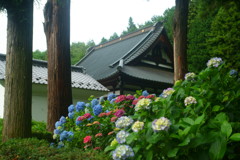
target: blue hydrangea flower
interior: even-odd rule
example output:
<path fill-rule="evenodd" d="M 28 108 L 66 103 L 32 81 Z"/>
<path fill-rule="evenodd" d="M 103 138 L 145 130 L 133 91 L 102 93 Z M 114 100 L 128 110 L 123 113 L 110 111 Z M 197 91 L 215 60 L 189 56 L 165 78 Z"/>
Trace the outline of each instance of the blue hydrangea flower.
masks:
<path fill-rule="evenodd" d="M 121 131 L 117 133 L 116 138 L 117 142 L 120 144 L 122 144 L 126 142 L 126 139 L 129 135 L 129 133 L 124 131 L 125 130 L 121 130 Z"/>
<path fill-rule="evenodd" d="M 84 110 L 85 103 L 83 102 L 77 102 L 76 107 L 76 111 L 79 112 L 82 110 Z"/>
<path fill-rule="evenodd" d="M 230 69 L 229 75 L 232 76 L 237 76 L 238 74 L 238 72 L 236 70 L 232 69 L 231 71 Z"/>
<path fill-rule="evenodd" d="M 68 108 L 68 112 L 73 112 L 74 110 L 74 105 L 70 105 Z"/>
<path fill-rule="evenodd" d="M 74 135 L 75 134 L 71 131 L 70 130 L 67 134 L 67 141 L 71 141 L 73 139 Z"/>
<path fill-rule="evenodd" d="M 146 91 L 148 90 L 144 90 L 142 93 L 142 95 L 146 97 L 147 96 L 150 94 Z"/>
<path fill-rule="evenodd" d="M 54 129 L 54 134 L 60 135 L 59 134 L 62 132 L 58 129 Z"/>
<path fill-rule="evenodd" d="M 57 128 L 63 124 L 59 121 L 58 120 L 55 124 L 55 128 Z"/>
<path fill-rule="evenodd" d="M 97 115 L 95 116 L 99 115 L 102 111 L 102 107 L 99 103 L 98 105 L 94 106 L 93 111 L 94 115 Z"/>
<path fill-rule="evenodd" d="M 116 95 L 112 93 L 111 93 L 109 94 L 108 95 L 107 100 L 110 101 L 116 97 Z"/>
<path fill-rule="evenodd" d="M 66 118 L 63 116 L 61 116 L 60 121 L 62 124 L 66 123 Z"/>
<path fill-rule="evenodd" d="M 116 99 L 115 98 L 110 101 L 111 104 L 115 102 Z"/>
<path fill-rule="evenodd" d="M 60 141 L 62 141 L 66 139 L 67 139 L 68 135 L 68 132 L 67 131 L 63 131 L 60 135 Z"/>
<path fill-rule="evenodd" d="M 99 103 L 97 99 L 93 99 L 91 102 L 92 108 L 96 105 L 99 104 Z"/>
<path fill-rule="evenodd" d="M 118 160 L 125 159 L 132 157 L 134 157 L 134 153 L 132 148 L 130 146 L 126 145 L 122 145 L 118 146 L 112 153 L 112 156 L 114 160 Z"/>
<path fill-rule="evenodd" d="M 71 119 L 75 118 L 74 117 L 75 112 L 74 114 L 74 112 L 70 112 L 69 114 L 68 112 L 68 117 Z"/>

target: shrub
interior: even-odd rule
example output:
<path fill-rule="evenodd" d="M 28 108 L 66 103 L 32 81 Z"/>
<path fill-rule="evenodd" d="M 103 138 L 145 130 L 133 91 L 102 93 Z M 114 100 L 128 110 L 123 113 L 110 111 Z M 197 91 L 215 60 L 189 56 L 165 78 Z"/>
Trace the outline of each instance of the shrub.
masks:
<path fill-rule="evenodd" d="M 55 125 L 54 138 L 58 140 L 58 147 L 78 147 L 88 149 L 104 149 L 112 155 L 113 159 L 169 159 L 235 159 L 240 157 L 240 155 L 237 151 L 240 147 L 240 116 L 239 104 L 240 94 L 240 80 L 238 72 L 235 70 L 229 71 L 225 68 L 221 58 L 212 58 L 207 64 L 207 68 L 197 75 L 193 73 L 187 74 L 184 81 L 177 81 L 173 88 L 165 89 L 159 97 L 146 91 L 139 91 L 134 95 L 121 95 L 116 97 L 112 94 L 108 96 L 108 100 L 104 101 L 101 97 L 99 100 L 91 98 L 89 103 L 78 102 L 76 106 L 69 106 L 69 118 L 62 117 Z"/>
<path fill-rule="evenodd" d="M 30 138 L 28 139 L 12 139 L 0 145 L 0 159 L 3 160 L 10 160 L 14 159 L 23 160 L 29 159 L 46 160 L 64 160 L 69 159 L 80 160 L 84 159 L 91 160 L 103 160 L 107 159 L 105 154 L 95 151 L 83 151 L 79 149 L 73 148 L 75 149 L 65 149 L 67 148 L 58 149 L 51 147 L 49 147 L 49 143 L 47 141 L 43 140 L 39 140 L 35 138 Z"/>

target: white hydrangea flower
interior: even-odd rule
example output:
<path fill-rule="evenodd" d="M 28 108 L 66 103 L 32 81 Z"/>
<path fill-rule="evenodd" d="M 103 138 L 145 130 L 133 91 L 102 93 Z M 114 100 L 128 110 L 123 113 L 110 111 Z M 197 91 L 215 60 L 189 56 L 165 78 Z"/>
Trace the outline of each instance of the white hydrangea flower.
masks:
<path fill-rule="evenodd" d="M 132 124 L 133 123 L 133 119 L 130 119 L 132 118 L 125 116 L 123 116 L 119 118 L 118 119 L 115 123 L 116 127 L 119 128 L 125 128 Z"/>
<path fill-rule="evenodd" d="M 123 130 L 121 130 L 121 131 L 117 133 L 116 138 L 117 142 L 120 144 L 127 142 L 126 141 L 126 139 L 129 135 L 129 133 Z"/>
<path fill-rule="evenodd" d="M 150 108 L 149 105 L 151 104 L 151 100 L 147 98 L 143 98 L 141 99 L 137 102 L 137 103 L 135 107 L 135 111 L 137 111 L 143 109 L 149 109 Z"/>
<path fill-rule="evenodd" d="M 156 119 L 152 122 L 152 129 L 156 132 L 162 130 L 168 130 L 171 124 L 170 120 L 164 117 L 160 117 L 162 118 Z"/>
<path fill-rule="evenodd" d="M 132 130 L 135 132 L 137 132 L 143 129 L 144 123 L 145 122 L 136 121 L 132 126 Z"/>
<path fill-rule="evenodd" d="M 208 68 L 213 67 L 217 67 L 221 64 L 223 63 L 222 59 L 217 57 L 213 57 L 215 58 L 211 58 L 207 63 L 207 66 Z"/>
<path fill-rule="evenodd" d="M 172 88 L 168 88 L 164 90 L 163 90 L 162 94 L 159 96 L 165 98 L 174 93 L 176 91 Z"/>
<path fill-rule="evenodd" d="M 185 74 L 185 78 L 184 76 L 185 80 L 190 80 L 191 81 L 192 79 L 193 81 L 196 76 L 196 74 L 192 72 L 188 72 L 190 73 Z"/>
<path fill-rule="evenodd" d="M 116 160 L 126 159 L 130 157 L 134 157 L 134 153 L 132 148 L 130 146 L 126 145 L 121 145 L 115 149 L 112 154 L 113 159 Z"/>
<path fill-rule="evenodd" d="M 196 104 L 197 102 L 195 98 L 191 96 L 187 97 L 186 97 L 184 101 L 185 106 L 187 106 L 191 104 Z"/>

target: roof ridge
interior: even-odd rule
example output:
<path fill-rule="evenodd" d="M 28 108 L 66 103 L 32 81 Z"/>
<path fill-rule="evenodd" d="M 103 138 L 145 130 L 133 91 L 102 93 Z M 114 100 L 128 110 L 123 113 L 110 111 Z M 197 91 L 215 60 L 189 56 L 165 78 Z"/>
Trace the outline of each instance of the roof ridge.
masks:
<path fill-rule="evenodd" d="M 149 26 L 139 29 L 136 31 L 129 33 L 126 35 L 120 36 L 120 37 L 109 41 L 89 48 L 87 54 L 74 65 L 77 66 L 79 64 L 91 54 L 91 53 L 97 49 L 98 49 L 109 46 L 110 45 L 117 43 L 120 41 L 128 39 L 139 35 L 150 31 L 152 30 L 153 31 L 160 25 L 164 24 L 163 23 L 159 21 L 160 22 L 157 22 L 153 25 Z M 135 48 L 134 46 L 133 48 Z"/>
<path fill-rule="evenodd" d="M 134 37 L 149 31 L 155 26 L 153 25 L 147 27 L 140 29 L 139 29 L 133 32 L 131 32 L 125 35 L 119 37 L 112 40 L 106 41 L 108 42 L 101 43 L 93 47 L 96 49 L 100 49 L 99 48 L 105 47 L 118 42 L 123 40 L 127 40 L 126 39 Z"/>

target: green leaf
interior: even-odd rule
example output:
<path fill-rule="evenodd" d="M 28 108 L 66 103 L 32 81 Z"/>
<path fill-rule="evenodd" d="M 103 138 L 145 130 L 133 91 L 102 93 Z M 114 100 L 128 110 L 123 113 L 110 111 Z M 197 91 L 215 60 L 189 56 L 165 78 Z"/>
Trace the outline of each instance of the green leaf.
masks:
<path fill-rule="evenodd" d="M 104 152 L 107 152 L 115 149 L 117 147 L 113 146 L 107 146 L 104 150 Z"/>
<path fill-rule="evenodd" d="M 228 118 L 226 114 L 222 112 L 218 114 L 214 119 L 221 122 L 226 121 Z"/>
<path fill-rule="evenodd" d="M 212 144 L 209 150 L 210 156 L 212 160 L 217 160 L 222 159 L 225 153 L 226 149 L 226 144 L 227 146 L 226 140 L 223 139 L 223 138 L 219 138 L 213 143 Z"/>
<path fill-rule="evenodd" d="M 235 141 L 240 141 L 240 133 L 234 133 L 230 138 L 230 140 Z"/>
<path fill-rule="evenodd" d="M 180 137 L 182 137 L 186 135 L 187 135 L 191 128 L 189 127 L 188 127 L 183 130 L 179 130 L 178 132 Z"/>
<path fill-rule="evenodd" d="M 146 160 L 152 160 L 153 156 L 153 151 L 151 150 L 150 149 L 147 153 Z"/>
<path fill-rule="evenodd" d="M 170 149 L 167 154 L 167 155 L 169 158 L 174 157 L 175 157 L 179 149 L 180 148 L 173 148 L 175 149 Z"/>
<path fill-rule="evenodd" d="M 194 124 L 194 120 L 190 118 L 186 117 L 188 118 L 182 118 L 182 121 L 188 124 L 193 125 Z"/>
<path fill-rule="evenodd" d="M 231 124 L 226 121 L 224 121 L 221 126 L 221 131 L 225 136 L 226 134 L 227 138 L 231 135 L 232 131 L 232 129 Z"/>
<path fill-rule="evenodd" d="M 215 105 L 212 109 L 213 112 L 216 112 L 221 110 L 225 108 L 221 107 L 223 106 Z"/>
<path fill-rule="evenodd" d="M 141 145 L 138 145 L 134 146 L 133 150 L 135 154 L 139 151 L 140 148 L 141 150 Z"/>
<path fill-rule="evenodd" d="M 152 146 L 152 144 L 149 144 L 146 148 L 146 150 L 149 150 Z"/>
<path fill-rule="evenodd" d="M 189 145 L 190 139 L 188 136 L 183 142 L 178 145 L 179 146 L 186 146 L 188 143 Z"/>
<path fill-rule="evenodd" d="M 198 125 L 196 124 L 201 124 L 205 117 L 205 114 L 200 115 L 202 116 L 197 117 L 197 118 L 194 123 L 194 124 Z"/>

